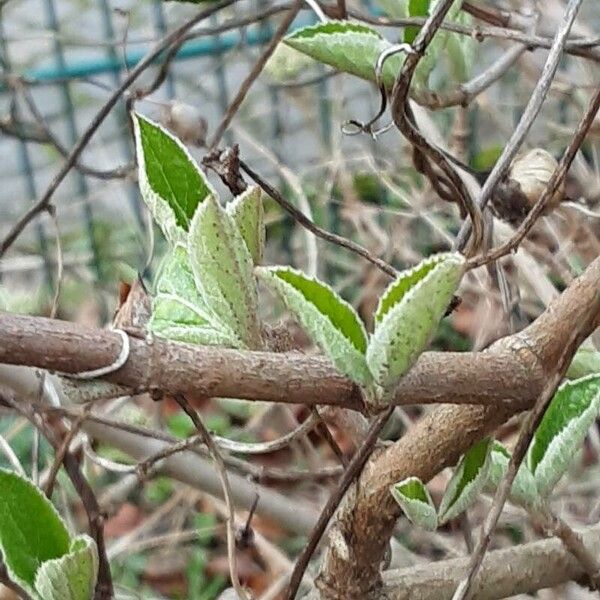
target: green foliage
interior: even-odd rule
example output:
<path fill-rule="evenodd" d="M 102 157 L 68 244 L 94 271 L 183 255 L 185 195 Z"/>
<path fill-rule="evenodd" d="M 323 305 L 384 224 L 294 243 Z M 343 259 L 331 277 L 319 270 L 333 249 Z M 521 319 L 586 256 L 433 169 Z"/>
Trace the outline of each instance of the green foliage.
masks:
<path fill-rule="evenodd" d="M 534 477 L 538 491 L 541 496 L 547 496 L 568 468 L 575 456 L 577 449 L 581 446 L 589 428 L 598 416 L 600 409 L 600 375 L 592 375 L 579 379 L 562 383 L 551 402 L 535 434 L 528 452 L 527 464 Z"/>
<path fill-rule="evenodd" d="M 149 327 L 152 332 L 162 337 L 182 342 L 230 347 L 237 347 L 239 340 L 228 328 L 223 327 L 220 321 L 209 309 L 197 288 L 189 261 L 187 250 L 184 246 L 177 245 L 168 256 L 159 275 L 156 287 L 156 295 L 153 300 L 153 309 Z"/>
<path fill-rule="evenodd" d="M 226 210 L 233 220 L 237 227 L 243 239 L 255 265 L 261 264 L 265 243 L 265 236 L 264 213 L 262 199 L 262 190 L 256 186 L 250 188 L 246 191 L 238 196 L 233 202 L 229 203 Z"/>
<path fill-rule="evenodd" d="M 461 280 L 464 267 L 464 258 L 459 253 L 438 254 L 425 260 L 412 269 L 400 273 L 396 280 L 389 286 L 380 299 L 375 315 L 375 329 L 367 350 L 367 362 L 376 381 L 386 392 L 390 392 L 395 388 L 400 377 L 406 373 L 426 346 L 445 312 Z"/>
<path fill-rule="evenodd" d="M 346 302 L 329 286 L 289 267 L 257 268 L 256 273 L 284 302 L 310 336 L 322 349 L 340 371 L 361 385 L 370 386 L 372 380 L 365 359 L 365 353 L 367 345 L 367 336 L 363 325 L 353 308 Z"/>
<path fill-rule="evenodd" d="M 222 327 L 228 329 L 237 341 L 236 347 L 245 348 L 260 348 L 261 338 L 257 304 L 256 286 L 254 279 L 252 258 L 240 233 L 231 217 L 218 203 L 214 197 L 209 197 L 199 208 L 195 214 L 190 227 L 188 242 L 188 254 L 196 284 L 208 309 L 219 321 Z"/>
<path fill-rule="evenodd" d="M 35 587 L 40 597 L 46 600 L 88 600 L 93 597 L 94 588 L 98 572 L 98 556 L 96 544 L 88 535 L 82 535 L 72 540 L 68 553 L 58 558 L 46 561 L 40 566 L 35 579 Z"/>
<path fill-rule="evenodd" d="M 427 530 L 434 531 L 437 527 L 438 521 L 435 507 L 428 490 L 419 478 L 415 477 L 410 477 L 402 481 L 391 486 L 390 490 L 394 498 L 400 506 L 409 520 L 415 524 Z"/>
<path fill-rule="evenodd" d="M 536 484 L 533 476 L 526 464 L 521 464 L 510 490 L 509 497 L 513 503 L 528 508 L 534 508 L 539 504 L 540 498 L 537 492 Z M 488 480 L 486 483 L 486 489 L 493 493 L 506 473 L 511 456 L 510 452 L 499 442 L 494 440 L 492 445 L 491 454 L 491 462 Z"/>
<path fill-rule="evenodd" d="M 430 0 L 408 0 L 407 6 L 408 17 L 427 17 L 429 10 Z M 420 29 L 419 27 L 409 26 L 404 29 L 404 42 L 411 44 L 416 37 Z"/>
<path fill-rule="evenodd" d="M 192 219 L 199 204 L 215 193 L 187 149 L 179 140 L 160 125 L 136 113 L 132 113 L 136 143 L 139 184 L 142 195 L 154 218 L 169 241 L 173 243 L 184 240 Z"/>
<path fill-rule="evenodd" d="M 566 377 L 570 379 L 575 379 L 587 376 L 589 375 L 600 374 L 600 353 L 595 348 L 585 347 L 580 347 L 573 358 L 566 374 Z"/>
<path fill-rule="evenodd" d="M 490 467 L 490 456 L 492 444 L 491 438 L 486 438 L 473 445 L 461 459 L 447 487 L 439 509 L 439 522 L 442 524 L 454 518 L 464 511 L 475 499 L 483 489 L 487 481 Z"/>
<path fill-rule="evenodd" d="M 95 543 L 85 535 L 71 540 L 66 527 L 50 501 L 28 480 L 10 471 L 0 469 L 0 549 L 10 578 L 24 588 L 32 597 L 44 600 L 88 600 L 96 581 L 97 573 L 97 554 Z M 60 595 L 64 585 L 68 586 L 70 595 Z"/>
<path fill-rule="evenodd" d="M 393 46 L 376 31 L 364 25 L 345 21 L 330 21 L 298 29 L 283 40 L 288 45 L 318 61 L 331 66 L 336 69 L 371 81 L 375 81 L 375 66 L 381 53 Z M 454 79 L 462 81 L 468 77 L 471 70 L 475 53 L 475 42 L 468 36 L 461 35 L 441 28 L 436 33 L 416 69 L 413 81 L 416 86 L 428 87 L 430 73 L 439 62 L 446 61 Z M 392 3 L 384 2 L 393 17 L 426 17 L 440 0 L 402 0 Z M 404 56 L 398 55 L 389 58 L 385 63 L 382 76 L 385 87 L 391 87 L 404 61 Z M 468 26 L 471 22 L 471 16 L 461 11 L 462 0 L 455 0 L 446 17 L 446 21 L 455 22 Z M 404 42 L 412 43 L 421 28 L 416 26 L 407 26 L 404 31 Z"/>
<path fill-rule="evenodd" d="M 375 81 L 375 66 L 380 53 L 393 46 L 375 30 L 360 24 L 343 21 L 331 21 L 299 29 L 286 37 L 284 43 L 316 60 L 341 71 L 355 75 L 366 80 Z M 383 71 L 383 80 L 386 86 L 391 86 L 404 60 L 403 56 L 394 56 L 386 61 Z"/>

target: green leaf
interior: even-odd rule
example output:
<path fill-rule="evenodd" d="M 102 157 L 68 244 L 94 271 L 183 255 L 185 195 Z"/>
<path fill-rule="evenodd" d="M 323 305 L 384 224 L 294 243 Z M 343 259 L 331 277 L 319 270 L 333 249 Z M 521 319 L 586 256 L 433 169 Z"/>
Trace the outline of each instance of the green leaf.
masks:
<path fill-rule="evenodd" d="M 375 81 L 375 68 L 377 60 L 381 53 L 392 45 L 375 30 L 360 24 L 343 21 L 331 21 L 299 29 L 286 37 L 284 43 L 318 61 L 331 66 L 340 71 L 346 72 L 371 81 Z M 392 86 L 396 75 L 404 61 L 404 56 L 397 55 L 389 58 L 385 63 L 382 75 L 385 86 Z"/>
<path fill-rule="evenodd" d="M 294 315 L 311 338 L 331 360 L 339 371 L 361 385 L 370 386 L 372 381 L 364 356 L 367 345 L 367 336 L 363 325 L 352 306 L 342 299 L 335 291 L 325 284 L 289 267 L 273 267 L 263 268 L 259 267 L 254 272 L 279 296 Z"/>
<path fill-rule="evenodd" d="M 184 145 L 174 136 L 160 125 L 136 113 L 132 113 L 137 152 L 139 186 L 144 200 L 152 215 L 168 240 L 173 243 L 184 241 L 192 219 L 199 204 L 209 196 L 217 195 Z"/>
<path fill-rule="evenodd" d="M 211 313 L 198 291 L 189 261 L 186 248 L 181 245 L 176 245 L 163 264 L 156 286 L 157 295 L 153 300 L 153 310 L 148 329 L 160 337 L 188 343 L 208 345 L 218 345 L 228 347 L 236 347 L 240 344 L 234 332 L 221 324 L 216 316 Z"/>
<path fill-rule="evenodd" d="M 410 368 L 427 345 L 459 284 L 464 270 L 464 257 L 456 252 L 431 256 L 412 269 L 401 273 L 387 289 L 380 299 L 375 315 L 375 329 L 367 350 L 367 363 L 377 383 L 387 392 L 393 391 L 399 380 Z"/>
<path fill-rule="evenodd" d="M 86 534 L 73 539 L 68 553 L 59 558 L 46 561 L 40 567 L 36 575 L 35 582 L 36 592 L 42 600 L 89 600 L 93 595 L 98 573 L 98 554 L 95 541 Z"/>
<path fill-rule="evenodd" d="M 439 510 L 439 523 L 442 524 L 454 518 L 468 508 L 483 489 L 487 481 L 491 462 L 490 458 L 492 443 L 491 438 L 485 438 L 477 443 L 462 457 L 449 482 L 441 502 Z"/>
<path fill-rule="evenodd" d="M 407 7 L 408 17 L 425 17 L 428 15 L 430 0 L 408 0 Z M 421 27 L 409 26 L 404 29 L 404 42 L 412 44 Z"/>
<path fill-rule="evenodd" d="M 540 500 L 534 477 L 525 463 L 521 465 L 513 482 L 509 496 L 512 502 L 526 508 L 534 508 L 539 504 Z M 485 489 L 491 493 L 495 492 L 501 480 L 506 472 L 511 456 L 510 452 L 498 441 L 494 440 L 492 444 L 490 469 Z"/>
<path fill-rule="evenodd" d="M 595 348 L 585 347 L 580 347 L 576 353 L 570 365 L 566 374 L 566 377 L 570 379 L 575 379 L 594 374 L 600 374 L 600 353 Z"/>
<path fill-rule="evenodd" d="M 600 410 L 600 376 L 592 375 L 577 380 L 565 382 L 559 387 L 535 433 L 528 452 L 527 464 L 534 476 L 539 494 L 544 497 L 549 495 L 555 485 L 567 470 L 584 440 L 588 430 L 597 417 Z"/>
<path fill-rule="evenodd" d="M 188 239 L 188 253 L 196 285 L 209 311 L 218 318 L 222 329 L 232 331 L 237 339 L 236 347 L 254 349 L 259 349 L 262 345 L 258 314 L 256 288 L 252 270 L 252 258 L 240 233 L 231 218 L 212 195 L 199 208 L 193 218 Z"/>
<path fill-rule="evenodd" d="M 233 202 L 229 203 L 226 209 L 228 213 L 232 218 L 240 232 L 255 265 L 261 264 L 265 242 L 265 233 L 264 214 L 261 188 L 255 186 L 249 188 L 243 193 L 236 197 Z"/>
<path fill-rule="evenodd" d="M 392 495 L 410 521 L 416 525 L 433 532 L 438 526 L 436 510 L 428 490 L 419 478 L 415 477 L 410 477 L 402 481 L 391 486 L 390 489 Z"/>
<path fill-rule="evenodd" d="M 22 586 L 25 590 L 34 595 L 35 576 L 41 564 L 48 560 L 59 558 L 69 551 L 69 535 L 63 522 L 52 504 L 32 482 L 10 471 L 0 469 L 0 548 L 10 579 Z"/>

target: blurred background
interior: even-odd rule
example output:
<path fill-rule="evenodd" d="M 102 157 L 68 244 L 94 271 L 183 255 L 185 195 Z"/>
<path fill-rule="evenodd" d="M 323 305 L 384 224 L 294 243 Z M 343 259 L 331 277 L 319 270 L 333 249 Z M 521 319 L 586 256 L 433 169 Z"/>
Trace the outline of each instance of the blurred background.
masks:
<path fill-rule="evenodd" d="M 58 317 L 94 325 L 107 325 L 117 307 L 120 282 L 131 282 L 140 272 L 149 288 L 166 246 L 151 222 L 138 191 L 128 107 L 170 126 L 176 109 L 186 106 L 210 136 L 278 25 L 286 3 L 241 0 L 198 26 L 167 69 L 163 83 L 141 101 L 129 101 L 154 81 L 161 65 L 149 67 L 107 118 L 53 198 L 56 218 L 44 213 L 27 227 L 0 263 L 0 309 L 48 316 L 54 304 Z M 280 47 L 250 90 L 220 145 L 239 144 L 242 158 L 321 227 L 352 239 L 401 269 L 432 253 L 449 249 L 460 226 L 458 209 L 437 197 L 428 182 L 412 168 L 411 150 L 395 128 L 377 137 L 345 134 L 342 125 L 349 119 L 368 120 L 379 109 L 379 95 L 374 85 L 334 72 L 289 49 Z M 153 0 L 0 0 L 0 240 L 47 187 L 72 147 L 115 88 L 155 42 L 199 10 L 191 4 Z M 107 461 L 87 464 L 88 472 L 110 509 L 107 530 L 115 581 L 133 597 L 211 600 L 227 583 L 222 504 L 169 478 L 157 477 L 126 487 L 113 464 L 129 460 L 121 451 L 99 443 L 93 450 Z M 479 349 L 531 321 L 599 252 L 600 125 L 596 123 L 570 171 L 567 194 L 588 212 L 565 207 L 541 222 L 516 256 L 503 264 L 513 305 L 503 307 L 496 281 L 483 270 L 469 276 L 463 287 L 461 306 L 442 325 L 433 347 L 451 350 Z M 414 105 L 423 133 L 476 170 L 490 169 L 519 120 L 547 55 L 545 50 L 524 53 L 502 77 L 468 106 L 431 111 Z M 267 263 L 291 264 L 327 281 L 357 307 L 367 324 L 387 278 L 368 263 L 341 248 L 316 239 L 273 202 L 267 201 Z M 321 471 L 337 462 L 318 434 L 311 434 L 281 451 L 232 467 L 317 508 L 324 502 L 333 479 Z M 566 56 L 526 144 L 560 156 L 599 76 L 598 62 Z M 194 399 L 213 432 L 235 439 L 260 442 L 278 437 L 308 418 L 308 411 L 210 399 Z M 278 573 L 307 539 L 261 516 L 256 529 L 270 541 L 261 547 L 268 565 L 250 554 L 239 563 L 243 580 L 259 593 L 272 587 Z M 110 415 L 125 422 L 158 427 L 179 439 L 192 434 L 195 428 L 168 401 L 158 406 L 144 399 L 110 406 Z M 595 427 L 581 459 L 592 470 L 580 478 L 577 499 L 566 486 L 558 500 L 574 517 L 600 510 L 597 501 L 600 437 Z M 425 535 L 401 523 L 399 534 L 407 564 L 419 553 L 434 557 L 454 555 L 458 537 L 455 530 Z M 37 447 L 34 434 L 22 419 L 2 417 L 0 430 L 29 470 L 48 464 L 48 447 Z M 465 79 L 473 78 L 514 46 L 513 41 L 489 38 L 472 42 L 472 63 Z M 499 545 L 536 538 L 524 517 L 507 511 Z M 551 37 L 564 10 L 564 1 L 531 2 L 540 12 L 537 32 Z M 585 3 L 572 33 L 589 37 L 599 30 L 600 12 L 594 0 Z M 385 435 L 393 440 L 423 412 L 419 407 L 399 411 Z M 432 75 L 432 87 L 441 93 L 459 85 L 441 62 Z M 393 13 L 395 7 L 374 1 L 348 3 L 356 10 L 375 17 Z M 63 477 L 58 493 L 60 506 L 77 522 L 72 490 Z M 265 315 L 278 319 L 283 312 L 266 293 L 261 295 Z M 187 141 L 192 154 L 200 163 L 206 151 L 198 137 Z M 308 5 L 290 29 L 318 21 Z M 313 477 L 285 477 L 288 465 L 318 473 Z M 349 455 L 355 446 L 343 431 L 336 431 L 336 440 Z M 225 203 L 232 197 L 212 172 L 208 175 Z M 380 28 L 391 42 L 400 39 L 400 28 Z M 517 11 L 523 3 L 506 1 L 488 4 Z M 507 223 L 496 224 L 499 239 L 511 232 Z M 444 477 L 432 483 L 432 494 L 442 494 Z M 488 506 L 483 502 L 472 517 L 478 522 Z M 514 436 L 515 426 L 507 426 L 504 436 Z"/>

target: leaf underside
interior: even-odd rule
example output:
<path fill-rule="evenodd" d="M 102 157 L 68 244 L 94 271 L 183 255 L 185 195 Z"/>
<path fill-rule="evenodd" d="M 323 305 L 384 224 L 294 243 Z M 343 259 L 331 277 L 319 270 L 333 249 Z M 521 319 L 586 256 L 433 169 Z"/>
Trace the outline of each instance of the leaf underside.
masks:
<path fill-rule="evenodd" d="M 410 477 L 405 480 L 391 486 L 390 490 L 394 498 L 410 521 L 417 525 L 427 530 L 432 531 L 437 528 L 437 516 L 434 504 L 427 489 L 419 478 L 415 477 Z"/>

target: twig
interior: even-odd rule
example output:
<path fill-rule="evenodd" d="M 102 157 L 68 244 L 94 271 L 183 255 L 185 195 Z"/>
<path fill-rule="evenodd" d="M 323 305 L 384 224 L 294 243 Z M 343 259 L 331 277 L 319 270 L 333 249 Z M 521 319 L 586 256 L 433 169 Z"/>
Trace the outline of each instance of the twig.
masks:
<path fill-rule="evenodd" d="M 597 558 L 585 544 L 581 535 L 573 530 L 565 521 L 555 514 L 546 506 L 532 514 L 533 520 L 541 525 L 547 532 L 559 538 L 565 547 L 578 561 L 589 577 L 591 586 L 595 589 L 600 591 L 600 564 Z"/>
<path fill-rule="evenodd" d="M 497 186 L 510 166 L 540 110 L 550 89 L 551 84 L 557 70 L 570 31 L 583 0 L 570 0 L 556 35 L 539 79 L 516 128 L 485 182 L 477 199 L 479 207 L 484 210 L 491 198 Z M 470 223 L 464 222 L 454 244 L 455 249 L 462 250 L 467 244 L 471 231 Z"/>
<path fill-rule="evenodd" d="M 470 568 L 467 577 L 459 586 L 452 600 L 465 600 L 471 597 L 472 588 L 490 542 L 491 537 L 510 491 L 512 484 L 536 430 L 546 411 L 566 371 L 577 348 L 586 336 L 587 329 L 592 321 L 596 319 L 596 314 L 600 307 L 600 289 L 596 291 L 587 317 L 574 324 L 569 339 L 565 340 L 564 348 L 537 401 L 524 423 L 515 446 L 505 474 L 498 486 L 491 509 L 488 514 L 481 532 L 480 538 L 473 553 Z"/>
<path fill-rule="evenodd" d="M 284 198 L 282 194 L 278 191 L 259 175 L 242 160 L 240 160 L 240 166 L 249 176 L 253 180 L 274 200 L 299 223 L 317 236 L 324 240 L 335 244 L 345 248 L 364 258 L 376 266 L 382 271 L 391 277 L 396 277 L 397 273 L 396 269 L 381 259 L 373 255 L 366 249 L 353 241 L 328 231 L 318 226 L 288 201 Z"/>
<path fill-rule="evenodd" d="M 174 398 L 181 408 L 189 417 L 198 431 L 211 454 L 218 472 L 222 487 L 224 496 L 228 511 L 227 526 L 227 542 L 229 566 L 231 582 L 238 596 L 242 600 L 249 600 L 248 596 L 242 587 L 238 577 L 235 538 L 235 514 L 229 481 L 225 464 L 219 450 L 213 440 L 211 435 L 204 425 L 198 413 L 188 402 L 183 395 L 178 395 Z"/>
<path fill-rule="evenodd" d="M 318 544 L 322 537 L 329 522 L 350 486 L 359 475 L 368 459 L 381 431 L 394 411 L 394 407 L 389 407 L 386 411 L 378 416 L 372 424 L 365 439 L 350 461 L 337 487 L 331 495 L 322 511 L 305 547 L 295 563 L 286 595 L 286 600 L 294 600 L 309 562 Z"/>
<path fill-rule="evenodd" d="M 230 104 L 225 114 L 216 129 L 208 144 L 209 151 L 213 150 L 217 146 L 253 84 L 263 70 L 267 62 L 279 44 L 281 40 L 296 17 L 302 6 L 302 0 L 296 0 L 275 31 L 269 43 L 249 73 L 241 84 L 236 95 Z"/>
<path fill-rule="evenodd" d="M 71 422 L 71 427 L 67 432 L 55 454 L 54 461 L 47 477 L 44 493 L 50 499 L 52 495 L 56 476 L 60 468 L 69 449 L 70 444 L 79 431 L 85 419 L 87 412 L 90 408 L 89 405 L 82 414 L 78 418 Z"/>
<path fill-rule="evenodd" d="M 409 54 L 396 78 L 391 94 L 391 112 L 394 123 L 407 139 L 424 157 L 424 167 L 430 159 L 442 170 L 447 179 L 444 183 L 449 187 L 452 195 L 461 205 L 470 218 L 470 222 L 474 229 L 474 248 L 478 248 L 483 240 L 484 226 L 481 210 L 471 196 L 469 191 L 459 175 L 443 153 L 425 139 L 418 129 L 408 101 L 410 86 L 415 71 L 427 48 L 453 4 L 452 0 L 443 0 L 438 2 L 412 44 L 413 53 Z M 434 186 L 436 178 L 430 170 L 426 168 L 425 172 Z M 382 94 L 386 90 L 382 88 Z"/>
<path fill-rule="evenodd" d="M 545 209 L 548 203 L 563 182 L 570 167 L 589 130 L 593 123 L 600 107 L 600 86 L 598 86 L 582 118 L 579 123 L 571 140 L 546 186 L 544 191 L 517 229 L 512 237 L 503 244 L 480 256 L 470 259 L 467 264 L 467 268 L 472 269 L 496 260 L 515 250 L 521 243 Z"/>
<path fill-rule="evenodd" d="M 76 162 L 92 137 L 126 90 L 137 78 L 165 49 L 169 47 L 192 28 L 196 24 L 218 11 L 236 2 L 236 0 L 221 0 L 207 8 L 166 36 L 155 45 L 128 75 L 101 108 L 70 152 L 68 158 L 53 179 L 41 197 L 13 226 L 0 245 L 0 259 L 31 220 L 46 209 L 50 202 L 53 195 Z"/>
<path fill-rule="evenodd" d="M 348 467 L 348 462 L 343 452 L 337 443 L 329 429 L 325 421 L 320 414 L 317 407 L 313 407 L 313 414 L 317 420 L 317 430 L 326 441 L 340 462 L 344 467 Z"/>
<path fill-rule="evenodd" d="M 88 520 L 91 535 L 95 540 L 99 557 L 98 576 L 93 600 L 111 600 L 114 594 L 109 562 L 107 558 L 103 532 L 104 518 L 93 490 L 83 475 L 77 460 L 70 452 L 65 451 L 62 462 L 69 477 L 83 504 Z M 57 434 L 49 424 L 39 417 L 31 405 L 25 406 L 16 402 L 13 398 L 6 394 L 2 394 L 3 401 L 28 419 L 36 428 L 40 429 L 44 436 L 54 448 L 55 452 L 59 451 L 61 445 L 58 439 Z"/>

